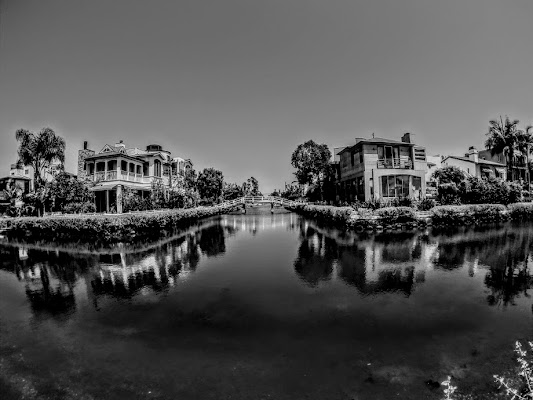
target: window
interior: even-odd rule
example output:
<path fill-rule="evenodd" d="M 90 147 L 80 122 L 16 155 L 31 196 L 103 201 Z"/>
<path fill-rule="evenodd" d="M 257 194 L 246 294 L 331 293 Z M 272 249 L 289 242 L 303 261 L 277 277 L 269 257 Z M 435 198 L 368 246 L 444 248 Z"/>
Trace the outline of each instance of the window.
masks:
<path fill-rule="evenodd" d="M 353 167 L 355 163 L 355 152 L 352 151 L 351 154 L 351 166 Z"/>
<path fill-rule="evenodd" d="M 364 161 L 364 154 L 362 150 L 359 153 L 359 160 L 362 165 Z"/>
<path fill-rule="evenodd" d="M 121 170 L 127 172 L 128 167 L 128 163 L 125 161 L 121 161 Z"/>
<path fill-rule="evenodd" d="M 381 176 L 381 197 L 408 197 L 410 194 L 410 190 L 409 186 L 410 180 L 410 176 L 406 175 L 392 175 L 388 176 Z M 418 183 L 421 184 L 421 181 Z M 422 178 L 418 178 L 419 180 Z"/>
<path fill-rule="evenodd" d="M 29 175 L 29 169 L 25 169 L 25 173 L 24 171 L 25 175 Z"/>
<path fill-rule="evenodd" d="M 154 176 L 159 177 L 161 177 L 161 162 L 159 160 L 155 160 L 154 163 Z"/>
<path fill-rule="evenodd" d="M 414 151 L 415 160 L 418 161 L 426 161 L 426 156 L 425 149 L 423 148 L 415 148 Z"/>

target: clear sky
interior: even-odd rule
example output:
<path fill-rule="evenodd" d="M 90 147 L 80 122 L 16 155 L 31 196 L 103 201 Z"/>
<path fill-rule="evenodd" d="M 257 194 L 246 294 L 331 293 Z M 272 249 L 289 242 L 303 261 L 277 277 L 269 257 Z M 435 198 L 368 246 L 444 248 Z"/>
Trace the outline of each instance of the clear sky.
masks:
<path fill-rule="evenodd" d="M 77 151 L 85 139 L 95 151 L 122 138 L 128 145 L 142 147 L 150 143 L 159 143 L 176 155 L 192 159 L 196 169 L 212 166 L 223 171 L 226 181 L 239 182 L 255 175 L 264 193 L 283 186 L 283 182 L 293 180 L 289 157 L 298 144 L 310 139 L 333 147 L 351 143 L 357 137 L 379 136 L 399 139 L 403 132 L 412 132 L 417 143 L 427 146 L 428 154 L 463 154 L 471 144 L 482 148 L 489 119 L 506 114 L 521 121 L 522 127 L 533 122 L 533 0 L 170 0 L 166 1 L 100 0 L 83 1 L 65 0 L 0 0 L 0 174 L 5 174 L 16 157 L 15 129 L 24 128 L 36 131 L 48 125 L 67 141 L 67 171 L 76 170 Z"/>

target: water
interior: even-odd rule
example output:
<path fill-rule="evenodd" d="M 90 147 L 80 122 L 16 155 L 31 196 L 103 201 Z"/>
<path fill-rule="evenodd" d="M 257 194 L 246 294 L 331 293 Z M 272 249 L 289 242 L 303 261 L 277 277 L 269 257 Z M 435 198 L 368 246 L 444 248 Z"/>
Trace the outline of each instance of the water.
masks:
<path fill-rule="evenodd" d="M 492 375 L 514 367 L 513 341 L 533 339 L 532 279 L 529 275 L 533 242 L 533 225 L 507 225 L 442 232 L 406 232 L 373 236 L 356 236 L 320 227 L 293 214 L 232 215 L 206 221 L 175 238 L 134 247 L 120 246 L 102 250 L 72 246 L 0 244 L 0 398 L 105 399 L 441 399 L 443 389 L 435 387 L 450 374 L 462 393 L 473 393 L 478 398 L 492 398 Z"/>

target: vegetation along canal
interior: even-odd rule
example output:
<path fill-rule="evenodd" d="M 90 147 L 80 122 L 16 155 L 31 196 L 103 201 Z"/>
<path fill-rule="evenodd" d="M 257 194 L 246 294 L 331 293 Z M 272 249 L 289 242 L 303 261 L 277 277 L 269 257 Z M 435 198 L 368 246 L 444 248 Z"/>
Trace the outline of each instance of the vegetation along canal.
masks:
<path fill-rule="evenodd" d="M 199 227 L 175 239 L 133 247 L 118 246 L 105 250 L 25 245 L 4 242 L 0 243 L 0 392 L 8 399 L 28 398 L 139 399 L 442 399 L 442 381 L 450 374 L 460 394 L 471 394 L 478 398 L 493 398 L 495 383 L 492 377 L 516 366 L 512 350 L 516 340 L 531 340 L 533 325 L 530 267 L 533 242 L 533 226 L 507 223 L 489 227 L 470 227 L 452 231 L 418 230 L 355 236 L 320 227 L 294 213 L 266 215 L 230 215 L 204 220 Z"/>

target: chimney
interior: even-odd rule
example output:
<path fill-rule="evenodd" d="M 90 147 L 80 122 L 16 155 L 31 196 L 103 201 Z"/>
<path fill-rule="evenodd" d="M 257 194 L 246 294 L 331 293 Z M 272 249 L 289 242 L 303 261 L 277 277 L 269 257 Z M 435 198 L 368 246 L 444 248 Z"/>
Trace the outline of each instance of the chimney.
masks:
<path fill-rule="evenodd" d="M 86 150 L 88 149 L 88 141 L 84 141 L 83 144 L 83 149 Z"/>
<path fill-rule="evenodd" d="M 479 160 L 478 151 L 475 146 L 470 146 L 468 150 L 467 157 L 468 155 L 469 160 L 474 161 L 476 164 Z"/>
<path fill-rule="evenodd" d="M 406 133 L 402 136 L 401 141 L 407 143 L 411 143 L 411 135 L 410 133 Z"/>
<path fill-rule="evenodd" d="M 124 145 L 123 140 L 120 140 L 119 142 L 115 144 L 115 147 L 120 148 L 126 149 L 125 148 L 125 143 Z"/>

